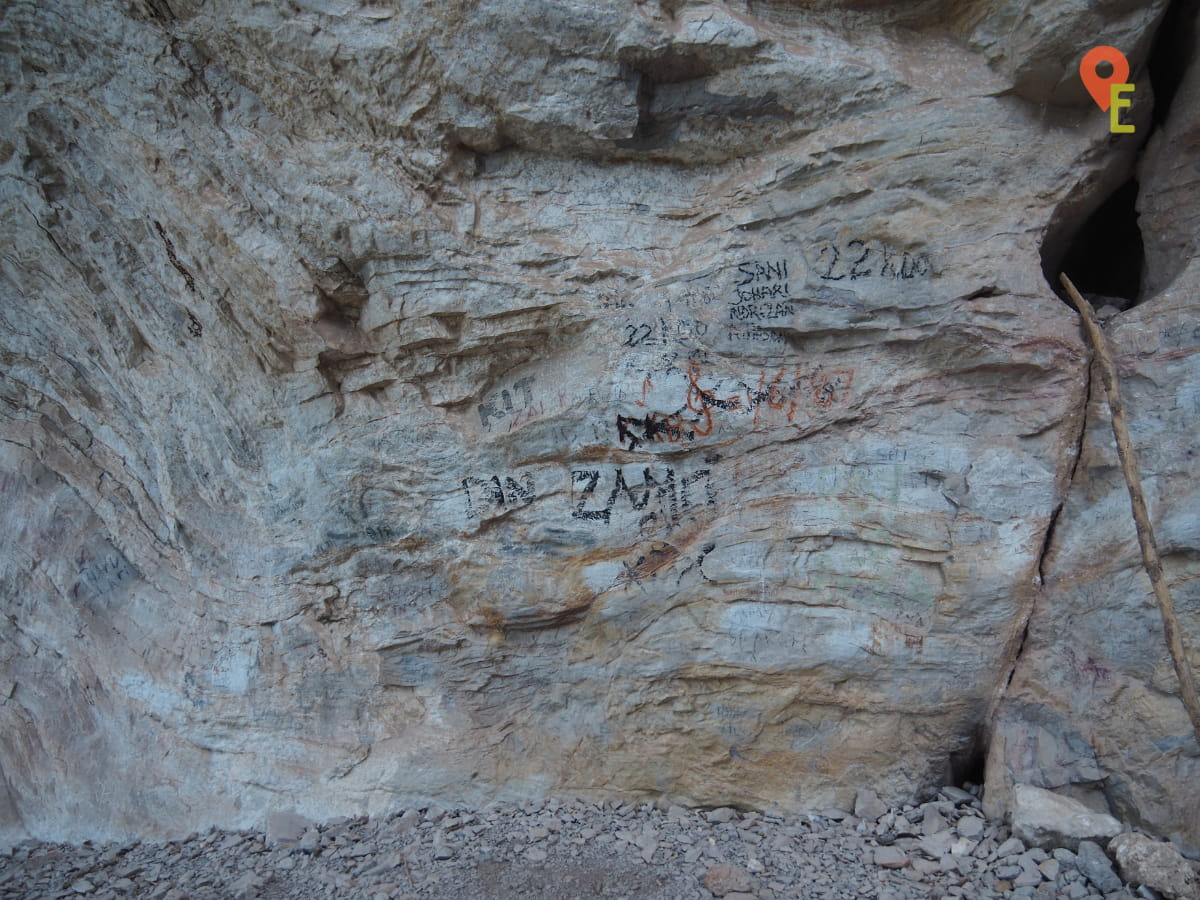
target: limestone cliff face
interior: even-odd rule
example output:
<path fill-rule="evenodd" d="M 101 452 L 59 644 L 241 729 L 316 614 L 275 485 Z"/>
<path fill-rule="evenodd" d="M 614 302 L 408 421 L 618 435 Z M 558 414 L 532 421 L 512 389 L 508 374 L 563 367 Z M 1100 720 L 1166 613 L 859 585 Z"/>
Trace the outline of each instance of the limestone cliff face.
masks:
<path fill-rule="evenodd" d="M 1140 139 L 1115 137 L 1076 79 L 1079 57 L 1100 40 L 1123 47 L 1133 65 L 1138 133 L 1149 134 L 1152 91 L 1143 64 L 1165 3 L 1107 4 L 948 3 L 441 2 L 256 4 L 168 0 L 121 4 L 11 2 L 0 14 L 2 267 L 0 505 L 0 826 L 6 839 L 185 832 L 208 824 L 255 825 L 277 807 L 323 816 L 436 797 L 446 804 L 550 792 L 804 809 L 845 802 L 864 784 L 896 800 L 976 765 L 1015 664 L 1021 690 L 1055 692 L 1065 649 L 1089 658 L 1066 614 L 1098 521 L 1119 537 L 1088 578 L 1105 590 L 1136 581 L 1136 545 L 1110 468 L 1082 481 L 1110 453 L 1076 315 L 1046 285 L 1040 254 L 1129 173 Z M 1145 384 L 1144 433 L 1182 583 L 1197 576 L 1190 450 L 1190 404 L 1200 336 L 1181 331 Z M 1093 624 L 1146 653 L 1127 677 L 1155 701 L 1150 743 L 1180 739 L 1155 796 L 1125 792 L 1123 808 L 1161 825 L 1181 811 L 1197 762 L 1152 621 L 1126 624 L 1133 593 L 1100 609 Z M 1177 264 L 1168 289 L 1119 319 L 1130 348 L 1195 313 L 1195 268 Z M 1198 190 L 1193 170 L 1176 163 L 1195 125 L 1169 126 L 1143 161 L 1147 199 Z M 1097 778 L 1120 769 L 1128 735 L 1119 725 L 1080 739 L 1107 742 Z M 1181 228 L 1163 200 L 1161 252 L 1179 262 Z"/>

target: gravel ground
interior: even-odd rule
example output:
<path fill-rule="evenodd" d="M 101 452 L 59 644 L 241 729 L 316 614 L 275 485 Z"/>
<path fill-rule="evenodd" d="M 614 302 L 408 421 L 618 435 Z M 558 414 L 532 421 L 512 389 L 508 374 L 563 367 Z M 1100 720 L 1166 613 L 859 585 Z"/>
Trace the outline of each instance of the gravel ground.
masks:
<path fill-rule="evenodd" d="M 551 802 L 482 810 L 407 809 L 385 818 L 336 820 L 320 825 L 295 822 L 272 827 L 272 833 L 215 831 L 174 842 L 95 845 L 28 844 L 0 857 L 0 896 L 7 898 L 130 897 L 170 900 L 221 898 L 463 898 L 710 898 L 832 898 L 888 900 L 939 898 L 1033 897 L 1041 900 L 1155 897 L 1151 891 L 1123 886 L 1101 852 L 1028 849 L 1001 824 L 985 821 L 973 794 L 946 787 L 933 801 L 890 811 L 867 792 L 860 793 L 855 815 L 833 809 L 814 816 L 780 817 L 730 809 L 702 810 L 580 802 Z"/>

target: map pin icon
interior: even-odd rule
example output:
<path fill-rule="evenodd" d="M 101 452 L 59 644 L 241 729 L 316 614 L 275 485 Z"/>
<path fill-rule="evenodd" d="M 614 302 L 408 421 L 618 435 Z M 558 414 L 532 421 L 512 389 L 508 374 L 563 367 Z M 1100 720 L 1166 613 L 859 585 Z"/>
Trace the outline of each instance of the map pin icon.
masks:
<path fill-rule="evenodd" d="M 1101 110 L 1107 111 L 1111 103 L 1110 84 L 1125 84 L 1129 71 L 1129 64 L 1126 58 L 1118 49 L 1105 45 L 1094 47 L 1086 53 L 1080 64 L 1080 75 L 1084 85 Z M 1096 70 L 1098 65 L 1103 62 L 1111 63 L 1113 71 L 1108 77 L 1099 76 Z"/>

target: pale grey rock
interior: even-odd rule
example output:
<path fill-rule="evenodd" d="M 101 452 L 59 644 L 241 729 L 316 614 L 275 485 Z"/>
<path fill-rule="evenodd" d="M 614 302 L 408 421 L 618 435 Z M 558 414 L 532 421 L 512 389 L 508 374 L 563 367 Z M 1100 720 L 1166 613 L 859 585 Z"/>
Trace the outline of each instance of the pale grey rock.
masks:
<path fill-rule="evenodd" d="M 1085 840 L 1080 842 L 1076 863 L 1079 870 L 1098 889 L 1104 894 L 1121 889 L 1122 883 L 1113 868 L 1111 861 L 1098 844 L 1092 841 Z"/>
<path fill-rule="evenodd" d="M 983 835 L 985 828 L 985 823 L 983 819 L 975 816 L 964 816 L 958 820 L 955 826 L 956 830 L 961 837 L 976 839 Z"/>
<path fill-rule="evenodd" d="M 965 806 L 974 804 L 978 802 L 976 797 L 971 793 L 955 786 L 944 786 L 939 790 L 940 795 L 951 801 L 957 806 Z"/>
<path fill-rule="evenodd" d="M 997 858 L 1003 859 L 1012 856 L 1024 853 L 1026 849 L 1025 843 L 1018 838 L 1012 837 L 1007 839 L 998 847 L 996 852 Z"/>
<path fill-rule="evenodd" d="M 740 867 L 729 865 L 718 865 L 709 867 L 705 874 L 703 881 L 704 886 L 710 894 L 716 897 L 724 897 L 735 894 L 749 892 L 753 889 L 754 883 L 750 874 Z"/>
<path fill-rule="evenodd" d="M 267 818 L 267 839 L 268 843 L 279 846 L 289 847 L 296 846 L 306 832 L 311 829 L 314 823 L 305 817 L 297 814 L 293 811 L 274 811 Z"/>
<path fill-rule="evenodd" d="M 924 835 L 932 835 L 944 831 L 949 827 L 949 823 L 945 817 L 937 807 L 932 805 L 929 805 L 924 808 L 924 812 L 921 821 L 921 830 Z"/>
<path fill-rule="evenodd" d="M 1 839 L 185 833 L 214 822 L 249 828 L 276 806 L 312 817 L 566 793 L 714 806 L 845 807 L 865 782 L 889 802 L 926 795 L 974 745 L 1032 620 L 1016 692 L 1068 676 L 1024 677 L 1038 651 L 1060 662 L 1068 597 L 1051 597 L 1055 626 L 1033 618 L 1049 524 L 1066 497 L 1087 395 L 1087 347 L 1040 272 L 1040 248 L 1051 220 L 1087 202 L 1133 158 L 1074 85 L 1078 34 L 1104 33 L 1141 63 L 1161 4 L 1070 4 L 1029 17 L 1015 4 L 637 4 L 623 0 L 372 6 L 324 0 L 301 4 L 16 2 L 0 10 L 5 90 L 0 107 L 2 405 L 0 619 Z M 1115 782 L 1123 803 L 1159 821 L 1183 806 L 1193 771 L 1166 772 L 1149 745 L 1180 734 L 1165 671 L 1144 672 L 1120 646 L 1157 725 Z M 1164 454 L 1148 465 L 1176 506 L 1165 530 L 1179 566 L 1189 566 L 1188 467 Z M 1174 384 L 1181 338 L 1152 359 L 1136 355 L 1157 332 L 1137 306 L 1114 332 L 1124 351 Z M 1119 503 L 1086 504 L 1092 484 L 1058 517 L 1058 541 L 1123 515 Z M 1096 763 L 1073 744 L 1058 770 L 1082 779 Z M 1171 314 L 1185 322 L 1191 309 L 1181 288 Z M 1186 411 L 1187 391 L 1158 404 Z M 1015 752 L 1003 778 L 1021 778 Z"/>
<path fill-rule="evenodd" d="M 882 802 L 874 791 L 867 789 L 860 789 L 855 795 L 854 816 L 874 823 L 888 811 L 887 805 Z"/>
<path fill-rule="evenodd" d="M 954 834 L 948 830 L 920 838 L 917 845 L 921 851 L 931 858 L 937 859 L 948 854 L 955 840 Z"/>
<path fill-rule="evenodd" d="M 873 852 L 873 858 L 876 865 L 885 869 L 897 869 L 904 868 L 910 865 L 910 859 L 903 851 L 895 847 L 878 847 Z"/>
<path fill-rule="evenodd" d="M 1192 867 L 1170 843 L 1158 841 L 1138 833 L 1126 832 L 1115 837 L 1108 843 L 1108 852 L 1115 861 L 1121 877 L 1126 883 L 1147 886 L 1169 900 L 1186 900 L 1200 896 L 1200 880 Z"/>
<path fill-rule="evenodd" d="M 1095 373 L 1079 462 L 1046 559 L 1047 584 L 1030 620 L 1029 638 L 998 716 L 987 767 L 985 810 L 997 817 L 1011 809 L 1011 784 L 1022 781 L 1073 795 L 1094 808 L 1106 808 L 1123 821 L 1173 841 L 1186 855 L 1200 856 L 1200 757 L 1186 750 L 1195 742 L 1162 634 L 1162 624 L 1143 566 L 1099 377 Z M 1137 169 L 1139 222 L 1146 254 L 1139 303 L 1109 322 L 1105 329 L 1121 371 L 1123 399 L 1166 577 L 1174 592 L 1181 630 L 1193 645 L 1200 630 L 1200 607 L 1195 602 L 1200 542 L 1200 458 L 1194 453 L 1195 386 L 1200 378 L 1200 332 L 1196 328 L 1200 278 L 1197 217 L 1200 206 L 1200 171 L 1194 167 L 1194 136 L 1200 125 L 1200 63 L 1193 52 L 1162 129 L 1154 133 Z M 1195 48 L 1199 23 L 1177 20 L 1173 38 Z"/>
<path fill-rule="evenodd" d="M 706 812 L 706 817 L 709 822 L 718 824 L 731 822 L 736 820 L 737 816 L 736 810 L 728 807 L 723 807 Z"/>
<path fill-rule="evenodd" d="M 1028 845 L 1046 849 L 1060 847 L 1075 850 L 1081 840 L 1100 839 L 1106 841 L 1122 831 L 1121 823 L 1111 816 L 1095 812 L 1076 801 L 1030 785 L 1016 784 L 1013 790 L 1013 806 L 1011 816 L 1012 834 Z"/>

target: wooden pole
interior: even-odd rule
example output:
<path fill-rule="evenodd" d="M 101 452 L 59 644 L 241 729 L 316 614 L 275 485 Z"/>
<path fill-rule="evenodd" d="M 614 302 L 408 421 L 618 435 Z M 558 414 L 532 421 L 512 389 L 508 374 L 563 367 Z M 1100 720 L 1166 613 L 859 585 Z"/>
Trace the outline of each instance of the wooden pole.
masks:
<path fill-rule="evenodd" d="M 1200 705 L 1194 676 L 1187 656 L 1174 605 L 1162 568 L 1142 488 L 1119 387 L 1118 376 L 1106 339 L 1090 303 L 1081 296 L 1067 275 L 1062 273 L 1060 279 L 1080 314 L 1089 337 L 1095 349 L 1111 412 L 1112 427 L 1119 457 L 1127 484 L 1144 565 L 1159 606 L 1166 642 L 1174 663 L 1180 687 L 1180 695 L 1191 721 L 1196 740 L 1200 743 Z"/>

